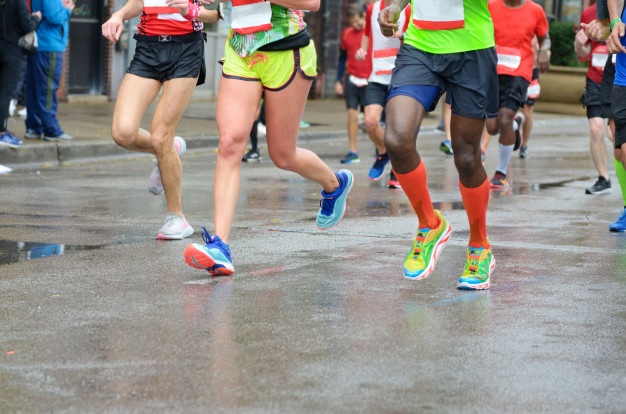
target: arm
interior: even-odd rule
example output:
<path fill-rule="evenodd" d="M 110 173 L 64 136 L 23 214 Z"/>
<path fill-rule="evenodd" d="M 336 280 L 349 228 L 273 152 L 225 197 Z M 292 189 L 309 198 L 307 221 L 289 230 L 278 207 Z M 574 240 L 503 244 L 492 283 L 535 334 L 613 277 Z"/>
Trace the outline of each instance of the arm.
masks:
<path fill-rule="evenodd" d="M 178 9 L 181 15 L 189 20 L 193 20 L 205 23 L 216 23 L 220 18 L 220 13 L 216 10 L 210 10 L 195 4 L 189 0 L 168 0 L 167 5 Z"/>
<path fill-rule="evenodd" d="M 621 43 L 621 39 L 625 33 L 625 27 L 623 22 L 621 22 L 621 11 L 623 7 L 623 0 L 608 0 L 608 9 L 611 23 L 613 27 L 609 36 L 606 42 L 608 48 L 611 53 L 619 53 L 626 52 L 626 50 Z"/>
<path fill-rule="evenodd" d="M 74 8 L 74 3 L 70 2 L 67 7 L 62 5 L 61 0 L 54 1 L 48 1 L 41 3 L 45 6 L 43 6 L 42 14 L 45 19 L 51 23 L 57 25 L 63 25 L 70 19 L 71 13 Z"/>
<path fill-rule="evenodd" d="M 588 38 L 583 30 L 578 30 L 576 34 L 574 42 L 574 46 L 575 52 L 579 59 L 583 60 L 587 60 L 591 52 L 591 45 Z"/>
<path fill-rule="evenodd" d="M 21 30 L 24 34 L 32 31 L 36 29 L 41 19 L 41 12 L 30 13 L 27 7 L 26 2 L 22 1 L 17 2 L 18 14 L 19 21 Z"/>
<path fill-rule="evenodd" d="M 367 57 L 369 45 L 369 37 L 365 34 L 362 36 L 360 48 L 356 51 L 356 59 L 360 61 L 363 61 Z"/>
<path fill-rule="evenodd" d="M 142 12 L 143 6 L 143 0 L 128 0 L 126 4 L 118 11 L 112 14 L 108 21 L 102 25 L 102 35 L 108 40 L 113 43 L 118 41 L 123 29 L 123 21 L 139 16 Z"/>
<path fill-rule="evenodd" d="M 538 54 L 538 68 L 541 73 L 545 73 L 549 69 L 551 52 L 550 51 L 551 43 L 548 32 L 546 35 L 541 37 L 537 37 L 539 45 Z"/>

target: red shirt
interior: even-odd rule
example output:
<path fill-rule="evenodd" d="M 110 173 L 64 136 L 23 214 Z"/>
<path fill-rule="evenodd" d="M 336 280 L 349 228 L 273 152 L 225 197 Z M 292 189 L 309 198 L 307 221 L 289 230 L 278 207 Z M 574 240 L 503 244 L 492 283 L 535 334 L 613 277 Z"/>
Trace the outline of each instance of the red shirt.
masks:
<path fill-rule="evenodd" d="M 591 47 L 591 52 L 588 56 L 579 59 L 588 63 L 587 77 L 597 83 L 601 83 L 604 69 L 604 64 L 609 55 L 608 49 L 604 43 L 589 41 L 588 43 Z M 588 23 L 596 19 L 596 3 L 583 11 L 580 18 L 580 23 Z"/>
<path fill-rule="evenodd" d="M 351 26 L 343 30 L 341 38 L 341 42 L 340 46 L 342 50 L 345 50 L 347 54 L 346 65 L 346 71 L 351 75 L 365 79 L 369 78 L 372 68 L 371 59 L 366 59 L 362 61 L 357 60 L 355 56 L 357 51 L 361 46 L 361 40 L 365 30 L 357 31 Z"/>
<path fill-rule="evenodd" d="M 503 0 L 490 0 L 488 6 L 494 25 L 496 49 L 498 54 L 498 75 L 520 76 L 531 82 L 534 56 L 531 43 L 534 36 L 543 37 L 548 33 L 549 26 L 543 8 L 537 4 L 528 0 L 521 6 L 517 8 L 510 8 L 504 5 Z"/>
<path fill-rule="evenodd" d="M 181 16 L 178 9 L 170 7 L 146 7 L 144 6 L 140 21 L 137 27 L 139 34 L 148 36 L 169 35 L 175 36 L 188 34 L 194 31 L 194 27 L 192 21 L 188 21 Z"/>

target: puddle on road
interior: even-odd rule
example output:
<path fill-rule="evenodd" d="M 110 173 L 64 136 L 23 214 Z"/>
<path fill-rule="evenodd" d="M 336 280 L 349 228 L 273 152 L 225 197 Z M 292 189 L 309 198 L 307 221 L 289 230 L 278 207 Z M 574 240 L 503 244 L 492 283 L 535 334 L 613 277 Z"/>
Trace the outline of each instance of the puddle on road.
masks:
<path fill-rule="evenodd" d="M 119 241 L 106 244 L 90 245 L 69 245 L 49 243 L 27 242 L 8 240 L 0 240 L 0 266 L 13 263 L 55 256 L 62 255 L 71 252 L 96 250 L 115 245 L 126 244 L 130 244 L 137 241 L 129 239 L 124 241 Z"/>

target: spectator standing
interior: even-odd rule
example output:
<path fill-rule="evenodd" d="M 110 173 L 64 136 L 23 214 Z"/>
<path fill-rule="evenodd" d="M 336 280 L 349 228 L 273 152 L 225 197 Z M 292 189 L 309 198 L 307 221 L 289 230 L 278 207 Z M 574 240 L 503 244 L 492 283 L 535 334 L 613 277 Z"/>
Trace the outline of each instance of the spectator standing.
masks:
<path fill-rule="evenodd" d="M 65 3 L 60 0 L 32 0 L 31 7 L 34 12 L 41 12 L 42 20 L 37 29 L 38 43 L 38 52 L 28 57 L 26 77 L 26 106 L 27 110 L 25 139 L 43 139 L 49 141 L 64 141 L 73 140 L 74 137 L 65 133 L 59 123 L 57 117 L 58 101 L 57 96 L 63 65 L 63 56 L 67 46 L 69 34 L 69 21 L 74 5 L 73 0 Z"/>
<path fill-rule="evenodd" d="M 36 12 L 31 14 L 28 10 L 25 0 L 0 0 L 0 145 L 16 148 L 22 147 L 22 140 L 14 136 L 8 129 L 9 106 L 21 75 L 24 62 L 24 56 L 18 44 L 18 39 L 25 34 L 36 29 L 41 19 L 41 12 Z"/>

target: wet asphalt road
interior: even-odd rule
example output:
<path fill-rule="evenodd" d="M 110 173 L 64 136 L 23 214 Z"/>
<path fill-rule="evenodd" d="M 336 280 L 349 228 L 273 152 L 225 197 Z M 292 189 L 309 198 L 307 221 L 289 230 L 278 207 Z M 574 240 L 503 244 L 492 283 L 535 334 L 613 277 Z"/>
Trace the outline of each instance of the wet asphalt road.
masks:
<path fill-rule="evenodd" d="M 185 242 L 165 242 L 152 240 L 164 217 L 165 201 L 146 192 L 151 163 L 147 156 L 117 158 L 35 171 L 19 171 L 0 178 L 0 412 L 353 413 L 479 412 L 626 413 L 626 234 L 610 234 L 608 228 L 623 206 L 615 177 L 613 194 L 590 197 L 583 192 L 596 178 L 588 153 L 585 119 L 570 119 L 536 123 L 527 161 L 514 156 L 510 171 L 511 190 L 492 194 L 489 209 L 489 232 L 497 262 L 490 291 L 471 292 L 456 290 L 469 233 L 452 158 L 437 151 L 440 136 L 426 133 L 418 142 L 428 169 L 433 201 L 449 220 L 454 232 L 431 277 L 417 283 L 402 278 L 402 262 L 411 244 L 417 222 L 403 193 L 368 181 L 367 137 L 360 136 L 362 163 L 350 167 L 356 179 L 343 223 L 329 232 L 318 231 L 314 221 L 321 189 L 295 175 L 274 168 L 266 157 L 258 164 L 244 165 L 242 191 L 231 240 L 236 276 L 215 278 L 183 264 Z M 212 150 L 190 150 L 184 157 L 184 211 L 197 232 L 190 240 L 199 242 L 201 225 L 212 231 L 212 172 L 217 154 Z M 345 137 L 300 142 L 337 168 L 347 146 Z M 487 157 L 486 170 L 492 176 L 497 159 L 495 138 Z"/>

